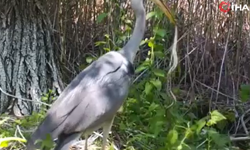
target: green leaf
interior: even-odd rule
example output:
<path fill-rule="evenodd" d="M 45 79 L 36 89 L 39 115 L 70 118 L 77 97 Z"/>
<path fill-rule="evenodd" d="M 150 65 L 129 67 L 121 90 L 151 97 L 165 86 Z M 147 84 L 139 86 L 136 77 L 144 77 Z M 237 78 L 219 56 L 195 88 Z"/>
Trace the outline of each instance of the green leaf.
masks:
<path fill-rule="evenodd" d="M 163 52 L 161 51 L 155 51 L 154 54 L 155 56 L 162 59 L 166 57 L 165 56 Z"/>
<path fill-rule="evenodd" d="M 135 73 L 138 73 L 144 70 L 149 68 L 150 64 L 150 62 L 148 61 L 144 61 L 143 63 L 136 68 Z"/>
<path fill-rule="evenodd" d="M 144 91 L 146 94 L 147 95 L 150 93 L 153 88 L 152 84 L 149 82 L 148 81 L 145 85 L 145 87 Z"/>
<path fill-rule="evenodd" d="M 236 121 L 236 117 L 234 111 L 227 111 L 229 112 L 225 112 L 227 113 L 223 115 L 228 119 L 226 120 L 228 120 L 232 122 Z"/>
<path fill-rule="evenodd" d="M 50 134 L 47 134 L 46 137 L 46 139 L 42 141 L 42 147 L 45 148 L 49 148 L 53 147 L 54 143 L 52 138 Z"/>
<path fill-rule="evenodd" d="M 93 58 L 91 57 L 87 57 L 86 60 L 86 62 L 90 64 L 93 60 Z"/>
<path fill-rule="evenodd" d="M 148 68 L 149 67 L 145 65 L 141 65 L 136 68 L 135 73 L 138 73 Z"/>
<path fill-rule="evenodd" d="M 171 98 L 169 97 L 168 94 L 161 92 L 160 95 L 162 99 L 167 100 Z"/>
<path fill-rule="evenodd" d="M 10 119 L 11 118 L 8 117 L 4 118 L 4 119 L 0 121 L 0 125 L 1 125 Z"/>
<path fill-rule="evenodd" d="M 154 110 L 156 110 L 157 107 L 159 107 L 159 105 L 155 103 L 151 103 L 148 109 L 149 113 L 150 112 Z"/>
<path fill-rule="evenodd" d="M 82 70 L 86 68 L 87 66 L 85 64 L 81 64 L 79 67 L 80 70 Z"/>
<path fill-rule="evenodd" d="M 170 130 L 167 136 L 167 141 L 171 142 L 170 143 L 171 145 L 172 143 L 172 145 L 176 143 L 178 139 L 178 132 L 174 129 L 172 130 Z"/>
<path fill-rule="evenodd" d="M 209 121 L 207 122 L 207 126 L 211 126 L 217 124 L 219 121 L 224 120 L 227 118 L 223 116 L 218 110 L 214 110 L 211 114 L 210 112 L 211 117 Z"/>
<path fill-rule="evenodd" d="M 15 123 L 20 125 L 22 123 L 21 120 L 16 120 L 14 121 Z"/>
<path fill-rule="evenodd" d="M 161 77 L 165 77 L 165 71 L 158 69 L 154 69 L 153 72 L 156 76 Z"/>
<path fill-rule="evenodd" d="M 147 20 L 156 15 L 156 12 L 154 11 L 150 12 L 146 15 L 146 20 Z"/>
<path fill-rule="evenodd" d="M 103 13 L 99 15 L 98 15 L 97 19 L 97 23 L 99 23 L 103 21 L 103 19 L 107 17 L 107 13 Z"/>
<path fill-rule="evenodd" d="M 148 44 L 149 47 L 152 48 L 154 47 L 154 45 L 153 41 L 149 41 Z"/>
<path fill-rule="evenodd" d="M 132 20 L 128 19 L 126 19 L 125 22 L 126 24 L 131 25 L 132 25 Z"/>
<path fill-rule="evenodd" d="M 48 100 L 48 97 L 44 96 L 40 99 L 44 102 Z"/>
<path fill-rule="evenodd" d="M 240 97 L 242 102 L 247 102 L 250 98 L 250 85 L 242 84 L 240 87 Z"/>
<path fill-rule="evenodd" d="M 183 147 L 181 143 L 177 148 L 177 150 L 183 150 Z"/>
<path fill-rule="evenodd" d="M 15 137 L 8 137 L 6 138 L 0 138 L 0 148 L 8 147 L 10 141 L 15 141 L 24 142 L 28 142 L 26 140 L 21 138 Z"/>
<path fill-rule="evenodd" d="M 146 40 L 142 40 L 140 44 L 140 46 L 145 44 L 147 41 Z"/>
<path fill-rule="evenodd" d="M 206 125 L 206 121 L 203 119 L 199 120 L 196 124 L 196 134 L 199 134 L 204 126 Z"/>
<path fill-rule="evenodd" d="M 194 113 L 190 112 L 186 114 L 188 115 L 187 116 L 191 119 L 197 119 L 197 118 Z"/>
<path fill-rule="evenodd" d="M 108 34 L 103 35 L 108 39 L 109 39 L 110 35 Z"/>
<path fill-rule="evenodd" d="M 162 87 L 162 82 L 160 80 L 156 79 L 153 79 L 155 80 L 151 80 L 150 83 L 152 83 L 157 89 L 158 90 L 160 91 Z"/>
<path fill-rule="evenodd" d="M 107 43 L 104 41 L 97 41 L 96 43 L 95 41 L 95 46 L 103 45 Z"/>
<path fill-rule="evenodd" d="M 153 30 L 155 34 L 161 36 L 163 38 L 166 34 L 167 33 L 165 29 L 155 29 Z"/>
<path fill-rule="evenodd" d="M 214 129 L 210 129 L 209 131 L 208 129 L 208 134 L 212 140 L 218 147 L 222 148 L 226 146 L 226 144 L 230 142 L 228 137 L 226 136 L 224 136 L 219 133 Z"/>
<path fill-rule="evenodd" d="M 110 48 L 103 48 L 104 50 L 109 52 L 110 50 Z"/>
<path fill-rule="evenodd" d="M 9 141 L 2 141 L 0 144 L 0 148 L 4 148 L 8 147 L 9 143 Z"/>

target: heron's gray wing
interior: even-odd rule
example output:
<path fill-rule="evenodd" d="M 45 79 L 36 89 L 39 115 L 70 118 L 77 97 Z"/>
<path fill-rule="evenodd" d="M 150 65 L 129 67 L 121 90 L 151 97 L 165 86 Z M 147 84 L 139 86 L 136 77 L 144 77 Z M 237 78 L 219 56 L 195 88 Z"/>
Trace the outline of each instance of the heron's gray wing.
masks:
<path fill-rule="evenodd" d="M 84 89 L 76 87 L 74 90 L 75 91 L 72 95 L 69 102 L 61 103 L 59 108 L 63 110 L 69 107 L 73 109 L 66 114 L 62 115 L 58 108 L 54 115 L 56 118 L 60 118 L 64 120 L 62 126 L 65 128 L 63 129 L 64 133 L 68 134 L 72 132 L 79 132 L 84 131 L 88 129 L 93 129 L 97 127 L 94 125 L 100 125 L 106 120 L 112 118 L 122 104 L 124 100 L 128 93 L 128 89 L 130 84 L 131 74 L 131 69 L 132 65 L 128 66 L 122 62 L 120 66 L 115 70 L 106 74 L 99 79 L 95 81 L 95 84 L 93 84 L 89 87 Z M 71 106 L 73 101 L 78 103 L 76 105 Z"/>
<path fill-rule="evenodd" d="M 59 105 L 64 105 L 70 103 L 72 103 L 71 97 L 73 93 L 77 90 L 81 89 L 83 91 L 88 88 L 88 89 L 99 81 L 105 76 L 110 73 L 114 72 L 116 70 L 123 64 L 124 60 L 123 56 L 116 52 L 110 52 L 102 56 L 85 69 L 78 75 L 73 80 L 60 95 L 57 100 L 52 104 L 54 105 L 50 108 L 49 112 L 52 112 L 56 110 L 61 106 Z M 60 115 L 66 114 L 72 109 L 73 109 L 74 105 L 79 103 L 80 102 L 76 103 L 74 99 L 73 105 L 72 105 L 69 104 L 67 109 L 60 113 Z M 69 105 L 73 107 L 69 109 Z"/>
<path fill-rule="evenodd" d="M 43 121 L 32 135 L 31 140 L 27 143 L 32 145 L 38 139 L 44 139 L 46 136 L 46 134 L 51 134 L 52 138 L 56 138 L 64 129 L 65 120 L 70 118 L 69 115 L 72 114 L 76 115 L 78 111 L 73 111 L 79 109 L 83 110 L 89 105 L 88 102 L 90 102 L 92 93 L 90 93 L 99 89 L 95 86 L 97 83 L 101 85 L 109 78 L 106 78 L 122 66 L 124 59 L 121 55 L 115 52 L 111 52 L 104 55 L 94 62 L 88 67 L 84 70 L 71 82 L 54 103 L 48 112 L 47 115 Z M 91 108 L 95 108 L 91 104 Z M 86 104 L 83 106 L 84 102 Z M 81 104 L 80 106 L 79 108 L 79 104 Z M 101 98 L 103 97 L 98 97 Z"/>
<path fill-rule="evenodd" d="M 125 99 L 128 90 L 126 88 L 126 92 L 121 92 L 122 87 L 118 87 L 114 84 L 111 84 L 106 87 L 96 87 L 96 91 L 90 94 L 84 98 L 84 99 L 68 116 L 64 123 L 64 133 L 68 134 L 72 132 L 81 132 L 81 131 L 89 133 L 98 128 L 106 121 L 112 119 L 119 108 L 122 104 L 124 99 Z"/>
<path fill-rule="evenodd" d="M 27 150 L 33 150 L 34 148 L 35 147 L 40 148 L 40 145 L 34 143 L 38 140 L 44 140 L 49 133 L 53 140 L 54 139 L 58 137 L 63 132 L 65 125 L 65 121 L 72 112 L 79 104 L 83 99 L 84 101 L 88 94 L 87 90 L 83 90 L 83 92 L 79 85 L 75 88 L 65 96 L 63 100 L 66 99 L 63 103 L 60 103 L 57 105 L 52 106 L 54 110 L 48 112 L 45 118 L 44 119 L 33 134 L 28 142 L 27 146 Z M 90 88 L 91 90 L 91 85 Z M 77 119 L 79 118 L 74 118 Z"/>

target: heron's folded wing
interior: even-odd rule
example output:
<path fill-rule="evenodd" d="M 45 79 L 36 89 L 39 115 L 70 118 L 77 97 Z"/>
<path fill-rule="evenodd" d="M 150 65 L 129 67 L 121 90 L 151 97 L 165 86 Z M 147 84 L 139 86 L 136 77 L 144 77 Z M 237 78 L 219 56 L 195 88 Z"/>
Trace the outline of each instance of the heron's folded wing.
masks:
<path fill-rule="evenodd" d="M 116 71 L 122 65 L 123 61 L 124 58 L 118 58 L 123 56 L 115 52 L 111 52 L 104 55 L 85 69 L 77 76 L 75 78 L 65 89 L 54 103 L 50 109 L 47 114 L 47 116 L 41 124 L 43 124 L 51 131 L 57 129 L 59 133 L 60 132 L 59 127 L 75 109 L 79 104 L 83 105 L 88 106 L 89 98 L 88 97 L 92 95 L 91 93 L 95 92 L 97 89 L 95 87 L 98 81 L 102 80 L 104 76 L 111 73 Z M 80 107 L 82 110 L 86 107 L 82 106 Z M 57 135 L 56 133 L 55 136 Z"/>
<path fill-rule="evenodd" d="M 93 85 L 98 84 L 96 83 L 103 79 L 103 77 L 117 70 L 122 65 L 123 61 L 124 58 L 118 58 L 122 56 L 116 52 L 111 52 L 102 56 L 85 69 L 77 76 L 72 81 L 60 95 L 56 101 L 54 103 L 48 112 L 51 113 L 49 112 L 57 111 L 57 109 L 64 108 L 65 104 L 68 107 L 60 113 L 59 116 L 63 116 L 69 113 L 76 106 L 80 103 L 85 95 L 86 95 L 88 90 L 92 88 Z M 75 99 L 74 95 L 78 92 L 82 93 L 81 92 L 86 93 L 81 95 L 82 99 Z"/>
<path fill-rule="evenodd" d="M 63 103 L 59 103 L 59 104 L 56 109 L 54 107 L 53 111 L 49 111 L 44 119 L 40 124 L 36 130 L 32 135 L 29 141 L 28 142 L 28 148 L 31 149 L 37 140 L 44 140 L 49 133 L 53 140 L 54 139 L 58 137 L 63 131 L 65 127 L 65 122 L 69 116 L 81 102 L 82 100 L 83 102 L 88 95 L 87 90 L 82 91 L 80 88 L 75 88 L 75 89 L 68 93 L 65 98 L 69 100 Z"/>
<path fill-rule="evenodd" d="M 119 90 L 117 86 L 112 85 L 110 85 L 114 87 L 107 86 L 109 87 L 92 87 L 97 90 L 91 92 L 86 96 L 85 96 L 83 101 L 76 107 L 72 111 L 65 120 L 64 123 L 64 133 L 81 132 L 91 132 L 99 127 L 106 121 L 112 119 L 115 114 L 119 108 L 121 106 L 126 95 L 122 94 L 121 95 L 119 91 L 116 90 Z"/>

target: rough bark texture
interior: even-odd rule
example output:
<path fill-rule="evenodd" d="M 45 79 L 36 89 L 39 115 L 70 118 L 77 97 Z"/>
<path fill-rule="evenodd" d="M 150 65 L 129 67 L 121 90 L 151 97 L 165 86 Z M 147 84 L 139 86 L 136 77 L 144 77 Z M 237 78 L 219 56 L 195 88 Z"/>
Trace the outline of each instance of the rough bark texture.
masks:
<path fill-rule="evenodd" d="M 0 72 L 0 86 L 2 90 L 16 96 L 17 98 L 6 96 L 2 91 L 0 94 L 0 114 L 6 111 L 8 107 L 12 106 L 15 115 L 19 116 L 28 115 L 33 111 L 39 110 L 40 104 L 22 100 L 21 98 L 26 98 L 31 99 L 34 101 L 40 101 L 42 93 L 46 93 L 48 89 L 59 88 L 57 71 L 53 56 L 53 51 L 51 39 L 51 26 L 49 20 L 39 2 L 35 0 L 1 0 L 0 3 Z"/>

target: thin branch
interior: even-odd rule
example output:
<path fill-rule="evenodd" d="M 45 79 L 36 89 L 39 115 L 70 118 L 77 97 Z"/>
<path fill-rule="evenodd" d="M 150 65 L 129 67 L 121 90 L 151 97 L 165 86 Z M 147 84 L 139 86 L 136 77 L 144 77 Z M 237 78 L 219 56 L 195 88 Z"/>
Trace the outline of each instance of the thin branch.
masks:
<path fill-rule="evenodd" d="M 211 87 L 210 87 L 207 85 L 195 79 L 193 80 L 197 82 L 198 82 L 198 83 L 207 88 L 218 93 L 219 94 L 220 94 L 228 98 L 230 98 L 236 101 L 240 101 L 239 100 L 235 98 L 225 94 L 226 93 L 223 93 Z"/>
<path fill-rule="evenodd" d="M 219 92 L 221 82 L 222 72 L 224 65 L 225 60 L 228 49 L 228 43 L 229 41 L 230 29 L 227 36 L 226 44 L 225 45 L 224 52 L 221 65 L 220 68 L 219 80 L 218 83 L 216 97 L 216 101 L 217 103 Z"/>
<path fill-rule="evenodd" d="M 240 119 L 242 124 L 242 126 L 246 134 L 249 135 L 248 129 L 247 128 L 245 124 L 244 118 L 246 114 L 250 112 L 250 109 L 248 109 L 241 117 Z"/>
<path fill-rule="evenodd" d="M 35 101 L 28 99 L 15 96 L 6 92 L 0 87 L 0 91 L 4 94 L 11 97 L 19 99 L 25 101 L 33 102 L 42 104 L 48 106 L 52 106 L 48 104 L 40 101 Z"/>
<path fill-rule="evenodd" d="M 17 125 L 17 130 L 20 135 L 23 139 L 26 139 L 23 135 L 20 129 L 19 125 Z"/>
<path fill-rule="evenodd" d="M 230 137 L 230 140 L 233 141 L 241 141 L 250 140 L 250 137 L 246 136 L 248 137 Z"/>

